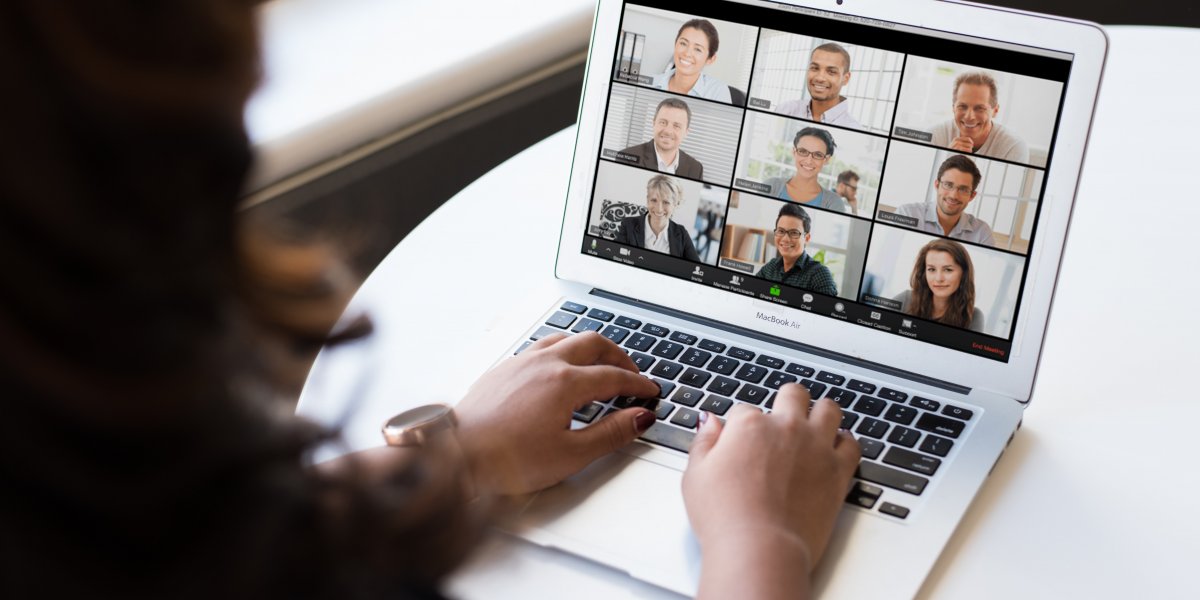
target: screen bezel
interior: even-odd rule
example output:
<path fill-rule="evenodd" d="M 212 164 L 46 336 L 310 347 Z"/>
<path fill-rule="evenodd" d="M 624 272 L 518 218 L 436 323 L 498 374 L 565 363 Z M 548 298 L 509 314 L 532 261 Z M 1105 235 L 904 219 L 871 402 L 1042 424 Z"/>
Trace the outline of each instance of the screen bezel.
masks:
<path fill-rule="evenodd" d="M 582 252 L 605 107 L 609 93 L 615 39 L 620 26 L 622 0 L 598 0 L 579 116 L 577 137 L 555 272 L 555 276 L 661 305 L 964 386 L 990 391 L 1025 402 L 1031 394 L 1095 105 L 1108 44 L 1104 31 L 1094 24 L 988 7 L 931 0 L 850 0 L 840 5 L 834 0 L 787 3 L 825 11 L 1074 54 L 1070 76 L 1063 93 L 1063 110 L 1046 185 L 1038 234 L 1029 253 L 1029 275 L 1019 300 L 1021 309 L 1015 325 L 1010 360 L 1004 363 L 923 342 L 875 331 L 797 309 L 785 308 L 668 276 L 588 256 Z M 800 328 L 784 328 L 756 318 L 763 311 L 797 322 Z"/>

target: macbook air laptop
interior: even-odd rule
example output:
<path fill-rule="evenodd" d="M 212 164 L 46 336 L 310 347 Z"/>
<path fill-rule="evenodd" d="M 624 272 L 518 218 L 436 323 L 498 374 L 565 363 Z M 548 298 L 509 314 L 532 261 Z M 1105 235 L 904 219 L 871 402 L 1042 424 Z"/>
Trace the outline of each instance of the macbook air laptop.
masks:
<path fill-rule="evenodd" d="M 565 482 L 534 497 L 508 529 L 527 540 L 589 558 L 670 590 L 694 596 L 703 559 L 688 524 L 679 486 L 700 410 L 725 415 L 739 402 L 769 412 L 778 388 L 792 381 L 839 402 L 864 454 L 813 586 L 822 598 L 912 598 L 1019 425 L 1033 389 L 1107 48 L 1104 31 L 1091 24 L 978 5 L 927 0 L 824 0 L 796 3 L 755 0 L 600 0 L 597 7 L 555 272 L 543 295 L 491 335 L 490 352 L 471 375 L 518 353 L 544 335 L 596 331 L 620 345 L 663 390 L 657 399 L 617 397 L 580 408 L 573 426 L 588 427 L 609 412 L 637 404 L 653 409 L 659 420 L 642 438 Z"/>

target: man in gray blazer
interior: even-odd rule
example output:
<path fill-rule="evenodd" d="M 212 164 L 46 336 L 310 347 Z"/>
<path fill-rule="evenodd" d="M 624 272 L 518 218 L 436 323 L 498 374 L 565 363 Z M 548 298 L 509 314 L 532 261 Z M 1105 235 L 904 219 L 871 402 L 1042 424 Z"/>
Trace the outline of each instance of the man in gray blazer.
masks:
<path fill-rule="evenodd" d="M 658 105 L 655 115 L 653 139 L 645 143 L 624 149 L 620 158 L 642 167 L 695 180 L 701 180 L 703 175 L 703 167 L 700 162 L 679 149 L 690 131 L 691 110 L 685 101 L 675 98 L 667 98 Z"/>

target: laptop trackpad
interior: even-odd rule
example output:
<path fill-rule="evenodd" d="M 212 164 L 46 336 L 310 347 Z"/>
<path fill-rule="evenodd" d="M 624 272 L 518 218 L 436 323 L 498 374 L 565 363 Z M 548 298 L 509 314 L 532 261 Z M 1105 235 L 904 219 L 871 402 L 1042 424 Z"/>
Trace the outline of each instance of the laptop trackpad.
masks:
<path fill-rule="evenodd" d="M 634 577 L 689 595 L 695 594 L 700 572 L 700 549 L 690 529 L 681 494 L 682 472 L 617 452 L 598 460 L 577 475 L 539 494 L 521 514 L 518 534 L 536 543 L 559 548 L 628 572 Z"/>

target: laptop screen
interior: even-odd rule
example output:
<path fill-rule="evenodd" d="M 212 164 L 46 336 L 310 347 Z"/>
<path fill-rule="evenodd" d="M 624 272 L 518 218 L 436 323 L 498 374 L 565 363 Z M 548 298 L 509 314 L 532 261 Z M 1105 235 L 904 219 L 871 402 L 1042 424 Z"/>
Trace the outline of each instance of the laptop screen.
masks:
<path fill-rule="evenodd" d="M 1072 56 L 1067 54 L 769 2 L 706 2 L 702 13 L 689 12 L 693 3 L 641 0 L 624 4 L 588 217 L 583 253 L 829 318 L 1007 363 L 1033 246 Z"/>

